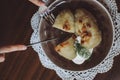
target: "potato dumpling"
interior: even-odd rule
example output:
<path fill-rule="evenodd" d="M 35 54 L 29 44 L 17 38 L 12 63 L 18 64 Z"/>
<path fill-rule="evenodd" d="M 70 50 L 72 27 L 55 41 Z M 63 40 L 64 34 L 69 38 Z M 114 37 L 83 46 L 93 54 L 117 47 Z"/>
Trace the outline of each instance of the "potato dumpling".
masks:
<path fill-rule="evenodd" d="M 99 29 L 98 28 L 97 22 L 96 21 L 92 14 L 85 10 L 86 9 L 79 8 L 81 9 L 76 9 L 75 12 L 72 13 L 71 11 L 67 9 L 68 10 L 64 10 L 60 12 L 56 18 L 55 23 L 54 22 L 53 27 L 57 28 L 58 29 L 62 30 L 69 33 L 73 33 L 77 36 L 80 36 L 81 37 L 80 41 L 78 41 L 82 46 L 88 49 L 92 49 L 99 45 L 102 39 L 101 37 L 101 33 Z M 74 44 L 75 46 L 75 38 L 71 37 L 69 39 L 59 44 L 55 47 L 56 53 L 57 51 L 60 55 L 69 60 L 71 60 L 75 58 L 77 54 L 76 55 L 76 50 Z M 76 14 L 73 14 L 74 13 Z"/>
<path fill-rule="evenodd" d="M 67 9 L 62 11 L 58 14 L 58 15 L 55 20 L 55 24 L 54 22 L 53 27 L 57 28 L 64 31 L 71 33 L 74 33 L 75 31 L 75 29 L 74 26 L 75 28 L 74 23 L 74 17 L 72 13 L 69 9 Z"/>
<path fill-rule="evenodd" d="M 101 41 L 101 34 L 100 30 L 99 30 L 95 19 L 89 12 L 84 9 L 77 9 L 75 12 L 75 22 L 76 34 L 80 36 L 81 38 L 81 45 L 88 49 L 90 49 L 96 47 Z"/>
<path fill-rule="evenodd" d="M 58 54 L 69 60 L 71 60 L 75 58 L 76 56 L 76 51 L 74 46 L 75 38 L 74 37 L 70 37 L 70 38 L 63 42 L 59 44 L 55 47 L 56 52 L 60 53 Z"/>

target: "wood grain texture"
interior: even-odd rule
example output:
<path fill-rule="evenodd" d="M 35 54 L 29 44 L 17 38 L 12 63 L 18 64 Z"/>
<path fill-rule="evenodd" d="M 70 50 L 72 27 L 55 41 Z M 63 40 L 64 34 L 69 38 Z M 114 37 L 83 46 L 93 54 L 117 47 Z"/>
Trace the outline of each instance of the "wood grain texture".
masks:
<path fill-rule="evenodd" d="M 27 0 L 1 0 L 0 5 L 0 47 L 4 45 L 17 44 L 28 44 L 32 33 L 33 31 L 31 27 L 30 22 L 31 18 L 38 8 Z M 40 62 L 37 53 L 31 48 L 29 48 L 25 51 L 19 52 L 15 52 L 8 54 L 6 54 L 6 58 L 5 62 L 1 63 L 0 64 L 0 80 L 61 80 L 55 72 L 55 71 L 48 69 L 44 68 Z M 119 70 L 120 64 L 120 55 L 118 55 L 118 56 L 114 58 L 114 62 L 113 66 L 111 70 L 105 73 L 97 75 L 94 80 L 120 80 L 120 68 Z M 120 0 L 116 0 L 118 6 L 120 12 Z"/>

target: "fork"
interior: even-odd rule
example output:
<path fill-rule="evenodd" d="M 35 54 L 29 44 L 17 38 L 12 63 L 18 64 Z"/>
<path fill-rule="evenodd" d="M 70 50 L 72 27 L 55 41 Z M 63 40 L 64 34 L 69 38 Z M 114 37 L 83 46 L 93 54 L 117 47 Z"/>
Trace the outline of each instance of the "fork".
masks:
<path fill-rule="evenodd" d="M 52 24 L 54 24 L 55 20 L 55 16 L 52 14 L 54 13 L 52 13 L 48 10 L 47 10 L 43 13 L 39 15 L 44 18 L 44 19 Z"/>
<path fill-rule="evenodd" d="M 53 15 L 52 10 L 53 10 L 58 6 L 66 2 L 70 2 L 72 0 L 66 0 L 60 1 L 62 0 L 58 0 L 54 1 L 51 5 L 53 5 L 48 7 L 44 5 L 39 8 L 41 8 L 40 15 L 43 19 L 44 17 L 44 19 L 52 24 L 54 24 L 55 20 L 55 16 Z"/>
<path fill-rule="evenodd" d="M 55 16 L 53 14 L 48 8 L 48 7 L 44 5 L 39 8 L 39 12 L 40 16 L 46 20 L 46 21 L 52 23 L 50 24 L 54 24 L 55 20 Z"/>

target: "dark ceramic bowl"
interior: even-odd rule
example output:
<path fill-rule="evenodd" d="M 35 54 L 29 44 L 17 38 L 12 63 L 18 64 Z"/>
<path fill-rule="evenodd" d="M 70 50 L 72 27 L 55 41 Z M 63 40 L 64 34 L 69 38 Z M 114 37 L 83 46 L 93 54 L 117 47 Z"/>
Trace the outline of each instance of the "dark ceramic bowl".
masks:
<path fill-rule="evenodd" d="M 49 39 L 56 37 L 59 37 L 59 39 L 57 40 L 45 43 L 42 43 L 42 47 L 49 59 L 55 64 L 60 67 L 64 69 L 71 70 L 79 71 L 82 70 L 88 69 L 93 67 L 97 65 L 102 61 L 103 61 L 106 56 L 109 52 L 111 48 L 113 40 L 113 30 L 114 32 L 112 20 L 110 15 L 106 8 L 99 2 L 96 0 L 72 0 L 71 2 L 67 2 L 62 4 L 58 6 L 53 10 L 53 15 L 54 13 L 55 17 L 59 14 L 60 11 L 66 8 L 68 8 L 72 10 L 73 11 L 78 8 L 83 8 L 87 10 L 88 11 L 93 14 L 97 21 L 99 28 L 102 33 L 102 40 L 100 44 L 95 48 L 94 47 L 93 53 L 89 60 L 85 61 L 83 64 L 79 65 L 73 63 L 73 62 L 62 57 L 56 52 L 55 53 L 54 47 L 58 44 L 63 41 L 70 36 L 72 35 L 67 33 L 66 33 L 54 28 L 52 28 L 52 25 L 47 22 L 43 19 L 42 18 L 39 31 L 40 35 L 40 40 L 44 40 Z M 58 3 L 56 1 L 54 4 L 50 5 L 52 9 L 52 7 Z"/>

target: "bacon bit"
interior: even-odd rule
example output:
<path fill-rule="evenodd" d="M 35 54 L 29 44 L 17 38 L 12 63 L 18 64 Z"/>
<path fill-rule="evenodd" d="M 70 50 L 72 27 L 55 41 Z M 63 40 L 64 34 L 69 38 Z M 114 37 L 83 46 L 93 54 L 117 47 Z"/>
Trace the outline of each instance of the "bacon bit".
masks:
<path fill-rule="evenodd" d="M 72 35 L 72 37 L 74 40 L 78 37 L 76 35 Z"/>
<path fill-rule="evenodd" d="M 83 32 L 82 34 L 81 32 L 81 36 L 82 38 L 88 34 L 87 32 Z"/>
<path fill-rule="evenodd" d="M 68 30 L 70 30 L 70 25 L 68 21 L 69 20 L 65 21 L 65 24 L 63 25 L 63 29 Z"/>
<path fill-rule="evenodd" d="M 79 29 L 78 32 L 79 33 L 81 34 L 81 31 Z"/>
<path fill-rule="evenodd" d="M 83 23 L 82 32 L 86 32 L 87 30 L 85 23 L 84 25 Z"/>
<path fill-rule="evenodd" d="M 83 22 L 80 18 L 79 21 L 79 23 L 82 23 Z"/>
<path fill-rule="evenodd" d="M 68 40 L 67 42 L 64 42 L 59 45 L 63 47 L 69 44 Z"/>
<path fill-rule="evenodd" d="M 83 40 L 81 40 L 81 44 L 84 44 L 85 41 Z"/>
<path fill-rule="evenodd" d="M 84 43 L 89 41 L 92 35 L 90 32 L 86 31 L 87 32 L 83 32 L 81 35 L 82 38 L 81 43 L 84 44 Z"/>
<path fill-rule="evenodd" d="M 56 48 L 55 46 L 55 50 L 59 52 L 60 52 L 61 46 L 57 46 Z"/>
<path fill-rule="evenodd" d="M 86 41 L 88 41 L 90 38 L 90 36 L 85 36 L 83 39 Z"/>
<path fill-rule="evenodd" d="M 56 51 L 60 52 L 60 49 L 56 49 Z"/>
<path fill-rule="evenodd" d="M 91 27 L 90 23 L 87 23 L 86 26 L 90 28 Z"/>
<path fill-rule="evenodd" d="M 87 36 L 91 37 L 93 35 L 89 32 L 88 32 Z"/>
<path fill-rule="evenodd" d="M 92 36 L 90 32 L 86 31 L 87 32 L 83 32 L 81 35 L 81 37 L 89 36 L 90 38 Z"/>

